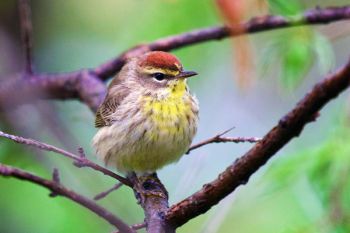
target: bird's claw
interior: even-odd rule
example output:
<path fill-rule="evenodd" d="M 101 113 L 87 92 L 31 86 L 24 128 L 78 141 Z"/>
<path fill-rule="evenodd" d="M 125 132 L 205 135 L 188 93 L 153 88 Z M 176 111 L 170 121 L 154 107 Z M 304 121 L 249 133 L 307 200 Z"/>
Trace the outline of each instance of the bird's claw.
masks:
<path fill-rule="evenodd" d="M 139 203 L 144 203 L 145 199 L 151 197 L 156 197 L 164 199 L 164 198 L 168 198 L 167 192 L 166 191 L 164 192 L 165 188 L 164 187 L 159 181 L 157 177 L 153 175 L 148 175 L 144 176 L 136 177 L 136 179 L 134 179 L 134 191 Z"/>

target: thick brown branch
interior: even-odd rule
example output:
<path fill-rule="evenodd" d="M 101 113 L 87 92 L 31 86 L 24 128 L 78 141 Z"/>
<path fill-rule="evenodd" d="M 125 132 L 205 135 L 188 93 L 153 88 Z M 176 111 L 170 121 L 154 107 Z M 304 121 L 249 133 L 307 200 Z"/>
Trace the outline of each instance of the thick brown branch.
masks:
<path fill-rule="evenodd" d="M 25 73 L 30 75 L 33 74 L 32 53 L 32 24 L 31 15 L 30 0 L 18 0 L 19 13 L 20 19 L 21 34 L 23 46 L 25 57 Z"/>
<path fill-rule="evenodd" d="M 262 140 L 259 142 L 243 156 L 237 160 L 223 172 L 219 175 L 217 179 L 203 186 L 203 188 L 189 197 L 171 207 L 166 217 L 168 222 L 175 227 L 181 226 L 192 218 L 204 213 L 221 200 L 232 192 L 239 186 L 248 182 L 249 178 L 273 156 L 278 151 L 284 146 L 293 138 L 298 136 L 308 122 L 315 120 L 318 111 L 327 103 L 338 95 L 348 87 L 350 83 L 350 59 L 348 64 L 319 83 L 297 104 L 295 108 L 282 118 L 274 128 L 264 136 Z"/>
<path fill-rule="evenodd" d="M 0 175 L 6 177 L 14 177 L 21 180 L 25 180 L 47 188 L 47 189 L 51 190 L 54 196 L 63 196 L 81 205 L 90 210 L 116 227 L 122 232 L 129 233 L 135 233 L 135 231 L 131 228 L 119 218 L 104 208 L 98 205 L 94 202 L 83 196 L 65 187 L 58 182 L 45 179 L 28 172 L 12 167 L 0 164 Z"/>
<path fill-rule="evenodd" d="M 23 104 L 32 103 L 37 100 L 54 99 L 59 99 L 63 100 L 70 99 L 80 99 L 95 112 L 104 97 L 106 92 L 106 86 L 94 74 L 87 70 L 82 70 L 77 72 L 63 74 L 36 74 L 26 78 L 21 75 L 15 75 L 9 78 L 5 81 L 0 82 L 0 110 Z M 16 96 L 12 94 L 16 92 Z"/>
<path fill-rule="evenodd" d="M 237 36 L 246 33 L 252 33 L 301 25 L 322 24 L 348 19 L 350 18 L 350 5 L 343 7 L 339 7 L 310 10 L 299 16 L 287 18 L 279 16 L 269 16 L 257 17 L 238 25 L 234 28 L 229 28 L 224 26 L 207 28 L 197 30 L 157 40 L 151 43 L 135 47 L 125 52 L 121 55 L 89 71 L 84 70 L 65 74 L 36 75 L 26 82 L 19 78 L 13 80 L 9 80 L 0 84 L 0 106 L 15 106 L 21 104 L 30 102 L 36 99 L 85 99 L 84 94 L 80 93 L 79 86 L 80 77 L 83 72 L 87 72 L 100 79 L 105 80 L 119 71 L 124 64 L 127 58 L 151 50 L 163 50 L 167 51 L 207 41 L 222 39 L 231 36 Z M 14 96 L 14 91 L 22 94 Z M 95 104 L 90 108 L 95 109 L 97 104 Z M 90 86 L 89 89 L 93 90 L 95 86 Z"/>
<path fill-rule="evenodd" d="M 133 189 L 138 200 L 144 211 L 145 215 L 145 220 L 147 227 L 147 232 L 152 233 L 171 233 L 175 232 L 175 228 L 174 228 L 165 222 L 165 216 L 168 210 L 168 193 L 164 186 L 158 178 L 156 174 L 151 175 L 147 176 L 148 175 L 137 177 L 135 174 L 129 177 L 132 181 L 134 185 Z"/>
<path fill-rule="evenodd" d="M 3 137 L 11 140 L 18 143 L 34 147 L 42 150 L 49 151 L 57 153 L 74 160 L 75 162 L 74 164 L 79 167 L 89 167 L 104 174 L 114 178 L 126 185 L 131 187 L 132 186 L 129 180 L 123 177 L 118 175 L 111 171 L 89 160 L 85 157 L 83 156 L 79 156 L 72 153 L 56 147 L 48 144 L 31 139 L 24 138 L 19 136 L 8 134 L 1 131 L 0 132 L 0 137 Z"/>

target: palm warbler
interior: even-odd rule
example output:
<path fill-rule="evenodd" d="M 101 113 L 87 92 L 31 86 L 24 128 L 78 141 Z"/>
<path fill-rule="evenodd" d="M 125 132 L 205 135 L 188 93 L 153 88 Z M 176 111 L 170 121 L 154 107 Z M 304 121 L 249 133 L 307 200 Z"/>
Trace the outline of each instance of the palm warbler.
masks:
<path fill-rule="evenodd" d="M 106 98 L 97 111 L 95 125 L 99 129 L 93 139 L 93 145 L 99 158 L 103 159 L 106 165 L 114 166 L 122 173 L 135 172 L 140 174 L 151 173 L 161 168 L 165 165 L 177 161 L 188 150 L 197 129 L 199 107 L 196 98 L 190 94 L 186 79 L 198 73 L 184 70 L 180 62 L 175 56 L 165 52 L 157 51 L 147 53 L 129 60 L 110 84 Z"/>

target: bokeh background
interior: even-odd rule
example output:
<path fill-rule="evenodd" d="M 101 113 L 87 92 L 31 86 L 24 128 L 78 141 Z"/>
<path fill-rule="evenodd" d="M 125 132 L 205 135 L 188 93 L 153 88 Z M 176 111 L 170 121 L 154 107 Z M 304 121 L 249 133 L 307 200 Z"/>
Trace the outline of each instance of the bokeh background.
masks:
<path fill-rule="evenodd" d="M 348 60 L 350 48 L 350 22 L 343 21 L 325 26 L 302 27 L 270 31 L 238 38 L 207 42 L 174 51 L 187 69 L 196 71 L 201 75 L 188 81 L 192 91 L 199 99 L 201 108 L 199 130 L 194 142 L 200 141 L 234 126 L 229 136 L 261 137 L 318 81 L 328 73 Z M 247 185 L 241 187 L 205 214 L 193 219 L 177 232 L 213 232 L 260 233 L 280 232 L 287 233 L 308 232 L 341 233 L 350 232 L 350 142 L 349 94 L 348 90 L 324 108 L 316 122 L 307 126 L 300 137 L 293 140 L 253 177 Z M 221 4 L 225 1 L 203 0 L 82 0 L 60 1 L 32 0 L 32 8 L 34 31 L 34 58 L 37 71 L 51 73 L 72 71 L 87 67 L 95 67 L 134 45 L 149 42 L 162 37 L 202 27 L 219 25 L 228 20 L 227 15 L 240 12 L 233 20 L 244 20 L 256 15 L 270 14 L 293 15 L 317 6 L 331 6 L 347 4 L 347 0 L 332 1 L 268 0 L 233 1 L 239 3 L 233 11 Z M 0 232 L 8 233 L 27 232 L 39 233 L 90 232 L 111 232 L 114 228 L 84 208 L 62 197 L 50 198 L 47 190 L 29 183 L 0 177 Z M 84 148 L 89 158 L 97 162 L 91 147 L 91 139 L 96 131 L 93 126 L 94 116 L 87 107 L 77 101 L 41 101 L 1 114 L 0 129 L 12 133 L 41 140 L 74 152 L 80 145 Z M 226 143 L 209 145 L 184 156 L 178 163 L 166 167 L 159 172 L 159 176 L 169 190 L 171 204 L 188 196 L 216 177 L 224 169 L 251 147 L 251 145 Z M 59 168 L 63 184 L 89 197 L 114 186 L 115 181 L 88 169 L 74 167 L 71 161 L 61 156 L 31 149 L 0 138 L 0 162 L 19 167 L 49 178 L 53 168 Z M 0 79 L 5 79 L 23 67 L 16 0 L 0 0 Z M 120 216 L 130 224 L 143 222 L 143 211 L 136 203 L 132 191 L 124 187 L 100 201 L 102 205 Z"/>

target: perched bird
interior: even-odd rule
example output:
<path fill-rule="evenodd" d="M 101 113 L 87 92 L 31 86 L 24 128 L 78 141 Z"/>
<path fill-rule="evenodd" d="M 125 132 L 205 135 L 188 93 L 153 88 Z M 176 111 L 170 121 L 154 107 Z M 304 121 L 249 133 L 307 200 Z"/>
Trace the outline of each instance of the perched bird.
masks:
<path fill-rule="evenodd" d="M 107 165 L 116 167 L 119 172 L 126 173 L 147 174 L 152 173 L 166 165 L 177 161 L 188 149 L 197 130 L 198 114 L 199 109 L 197 99 L 190 92 L 186 82 L 187 78 L 198 74 L 191 71 L 184 71 L 181 63 L 175 56 L 169 53 L 158 51 L 154 51 L 129 59 L 118 74 L 110 84 L 106 98 L 97 111 L 95 125 L 99 129 L 93 139 L 93 145 L 99 158 Z"/>

